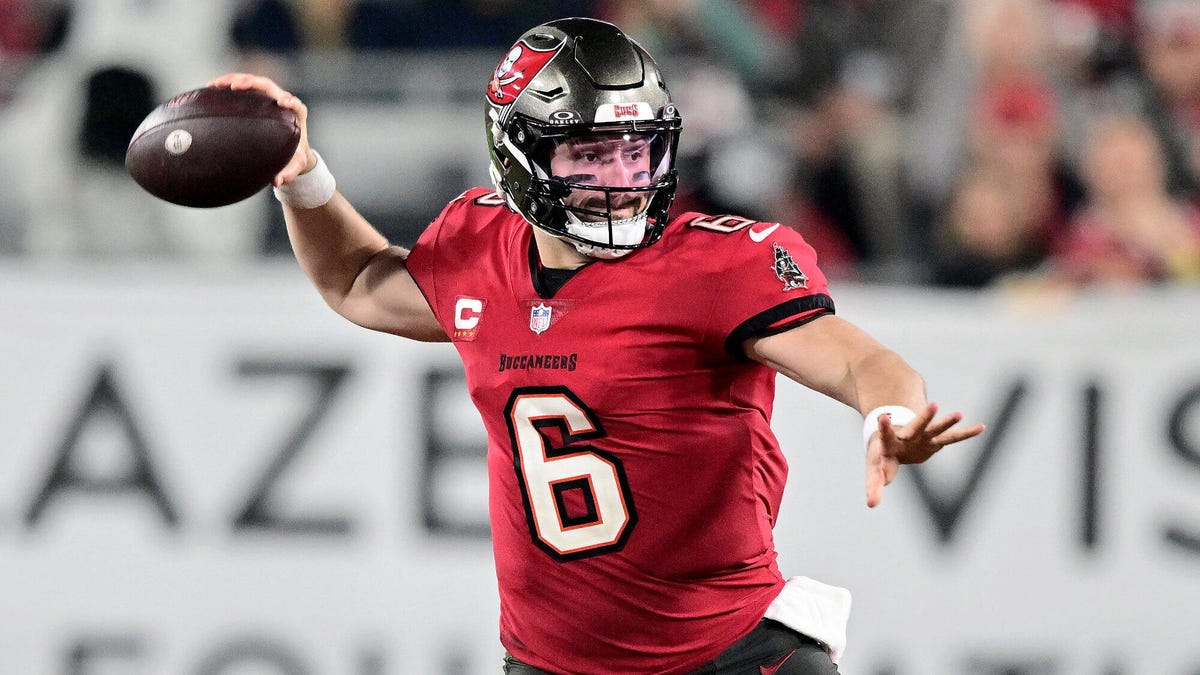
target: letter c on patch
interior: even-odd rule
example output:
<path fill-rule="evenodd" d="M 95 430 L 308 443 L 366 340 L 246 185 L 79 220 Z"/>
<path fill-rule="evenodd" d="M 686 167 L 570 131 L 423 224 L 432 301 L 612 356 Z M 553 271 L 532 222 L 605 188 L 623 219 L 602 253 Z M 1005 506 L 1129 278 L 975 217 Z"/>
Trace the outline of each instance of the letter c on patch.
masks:
<path fill-rule="evenodd" d="M 467 297 L 459 297 L 456 302 L 454 320 L 455 328 L 459 330 L 471 330 L 477 327 L 479 322 L 484 305 L 483 301 L 479 299 Z"/>

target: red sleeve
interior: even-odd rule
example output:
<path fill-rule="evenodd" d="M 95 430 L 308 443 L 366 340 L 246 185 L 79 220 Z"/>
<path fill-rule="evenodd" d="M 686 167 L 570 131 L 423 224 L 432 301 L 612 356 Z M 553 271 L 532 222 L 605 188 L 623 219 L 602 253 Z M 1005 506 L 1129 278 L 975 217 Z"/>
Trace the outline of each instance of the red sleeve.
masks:
<path fill-rule="evenodd" d="M 436 281 L 434 260 L 436 256 L 436 245 L 445 211 L 423 231 L 406 259 L 406 267 L 434 312 L 435 316 L 440 316 L 439 308 L 437 304 Z"/>
<path fill-rule="evenodd" d="M 825 277 L 818 266 L 816 252 L 793 228 L 777 223 L 752 222 L 730 231 L 714 231 L 704 226 L 711 216 L 694 219 L 700 224 L 690 236 L 706 239 L 699 248 L 706 249 L 705 258 L 710 261 L 714 286 L 711 291 L 712 301 L 704 309 L 710 326 L 709 334 L 722 341 L 727 352 L 739 357 L 744 357 L 742 346 L 746 339 L 780 333 L 836 310 Z"/>
<path fill-rule="evenodd" d="M 472 242 L 473 238 L 462 231 L 471 225 L 472 217 L 468 212 L 472 203 L 492 193 L 484 188 L 474 188 L 464 193 L 449 203 L 421 234 L 406 260 L 407 268 L 439 320 L 443 316 L 438 303 L 438 283 L 440 278 L 450 273 L 453 266 L 459 263 L 464 256 L 464 242 Z M 441 250 L 447 239 L 452 241 L 447 250 Z M 461 240 L 458 245 L 453 244 L 456 237 Z"/>

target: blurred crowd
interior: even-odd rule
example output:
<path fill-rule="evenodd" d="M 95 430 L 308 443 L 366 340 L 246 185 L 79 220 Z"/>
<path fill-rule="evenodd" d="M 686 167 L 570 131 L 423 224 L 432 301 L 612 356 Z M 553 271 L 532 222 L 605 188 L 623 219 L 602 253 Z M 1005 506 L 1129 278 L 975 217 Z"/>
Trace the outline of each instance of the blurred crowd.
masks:
<path fill-rule="evenodd" d="M 1200 275 L 1200 0 L 305 0 L 231 0 L 224 4 L 226 47 L 236 67 L 275 76 L 293 88 L 303 89 L 291 64 L 303 54 L 423 53 L 433 60 L 466 50 L 500 55 L 524 29 L 555 16 L 585 15 L 614 21 L 661 60 L 685 121 L 679 168 L 682 186 L 675 209 L 737 214 L 796 227 L 818 249 L 825 272 L 835 279 L 959 287 L 1075 288 L 1100 285 L 1199 284 Z M 68 45 L 83 3 L 0 0 L 0 121 L 38 62 Z M 83 161 L 119 168 L 131 129 L 166 92 L 156 92 L 131 71 L 115 68 L 95 73 L 89 83 L 102 105 L 87 110 L 77 134 Z M 0 254 L 31 257 L 48 247 L 29 245 L 28 207 L 0 195 Z M 248 250 L 259 256 L 280 254 L 278 217 Z M 79 255 L 99 255 L 103 246 L 78 247 Z M 116 178 L 99 191 L 111 194 Z M 141 231 L 153 232 L 152 215 Z"/>

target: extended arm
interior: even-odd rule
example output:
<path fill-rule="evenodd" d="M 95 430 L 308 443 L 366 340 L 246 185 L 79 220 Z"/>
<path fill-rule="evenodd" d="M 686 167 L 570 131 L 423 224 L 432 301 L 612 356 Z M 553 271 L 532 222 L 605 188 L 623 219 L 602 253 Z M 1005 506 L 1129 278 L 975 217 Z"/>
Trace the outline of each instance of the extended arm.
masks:
<path fill-rule="evenodd" d="M 290 242 L 300 265 L 328 305 L 348 320 L 365 327 L 423 341 L 443 341 L 448 340 L 423 295 L 405 266 L 408 250 L 389 244 L 385 237 L 369 224 L 338 191 L 328 202 L 314 208 L 283 206 Z M 259 89 L 274 97 L 279 105 L 295 111 L 301 127 L 301 140 L 292 159 L 274 179 L 275 186 L 287 185 L 302 174 L 312 170 L 318 161 L 307 140 L 307 106 L 270 79 L 243 73 L 232 73 L 213 80 L 209 86 L 226 86 L 236 89 Z"/>
<path fill-rule="evenodd" d="M 747 355 L 803 385 L 849 405 L 864 415 L 880 406 L 897 405 L 911 409 L 916 416 L 902 427 L 893 427 L 889 415 L 878 416 L 878 433 L 871 435 L 867 451 L 867 504 L 872 508 L 881 501 L 883 488 L 894 479 L 900 464 L 923 462 L 943 447 L 975 436 L 983 431 L 983 425 L 954 429 L 963 416 L 957 412 L 936 419 L 937 405 L 926 401 L 924 381 L 901 357 L 852 324 L 836 316 L 827 315 L 777 335 L 747 340 L 745 347 Z"/>

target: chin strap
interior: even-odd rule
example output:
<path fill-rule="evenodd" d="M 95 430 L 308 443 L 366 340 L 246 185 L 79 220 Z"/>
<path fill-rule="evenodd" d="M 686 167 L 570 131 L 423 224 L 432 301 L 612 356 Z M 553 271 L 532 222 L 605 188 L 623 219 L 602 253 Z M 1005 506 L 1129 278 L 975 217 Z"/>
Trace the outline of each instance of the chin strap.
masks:
<path fill-rule="evenodd" d="M 617 259 L 630 253 L 635 249 L 620 249 L 612 248 L 602 245 L 608 243 L 625 246 L 641 243 L 645 237 L 648 218 L 644 212 L 626 219 L 611 221 L 611 242 L 597 242 L 596 234 L 609 231 L 609 223 L 605 221 L 594 222 L 582 221 L 575 214 L 567 211 L 565 227 L 568 233 L 594 243 L 586 243 L 572 239 L 568 239 L 582 255 L 602 259 Z"/>

